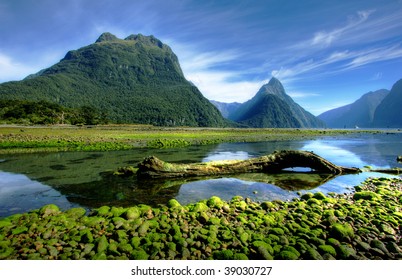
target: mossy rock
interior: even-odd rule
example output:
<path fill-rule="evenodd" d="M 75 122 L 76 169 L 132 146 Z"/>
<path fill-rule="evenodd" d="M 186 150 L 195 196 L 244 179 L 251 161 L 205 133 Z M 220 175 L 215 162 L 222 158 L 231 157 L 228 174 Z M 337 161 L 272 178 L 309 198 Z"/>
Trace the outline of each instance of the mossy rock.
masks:
<path fill-rule="evenodd" d="M 321 192 L 316 192 L 315 194 L 314 192 L 313 198 L 320 200 L 322 200 L 326 199 L 326 196 Z"/>
<path fill-rule="evenodd" d="M 208 198 L 207 205 L 212 208 L 216 208 L 219 209 L 223 207 L 225 203 L 221 200 L 222 199 L 216 196 L 212 196 L 209 200 Z"/>
<path fill-rule="evenodd" d="M 389 252 L 388 249 L 387 249 L 385 244 L 381 241 L 376 239 L 374 239 L 370 242 L 370 246 L 373 248 L 375 248 L 379 249 L 386 254 L 390 253 Z"/>
<path fill-rule="evenodd" d="M 99 216 L 108 217 L 112 216 L 112 213 L 110 213 L 110 207 L 108 206 L 103 206 L 97 209 L 96 210 L 96 214 Z"/>
<path fill-rule="evenodd" d="M 105 235 L 103 235 L 98 239 L 97 244 L 97 253 L 101 253 L 106 251 L 108 247 L 109 243 Z"/>
<path fill-rule="evenodd" d="M 15 235 L 17 235 L 23 233 L 28 232 L 28 228 L 25 226 L 22 226 L 18 227 L 12 230 L 12 234 Z"/>
<path fill-rule="evenodd" d="M 330 232 L 333 237 L 342 241 L 345 240 L 349 240 L 349 239 L 354 237 L 354 231 L 352 227 L 352 226 L 347 223 L 342 224 L 340 223 L 335 223 L 333 224 L 332 224 Z"/>
<path fill-rule="evenodd" d="M 242 253 L 235 253 L 233 256 L 233 260 L 249 260 L 249 259 L 246 254 Z"/>
<path fill-rule="evenodd" d="M 272 246 L 265 242 L 260 240 L 259 240 L 252 242 L 252 246 L 257 249 L 260 247 L 264 248 L 271 256 L 274 254 L 274 248 L 273 250 Z"/>
<path fill-rule="evenodd" d="M 258 256 L 259 260 L 261 258 L 267 260 L 271 260 L 275 259 L 273 257 L 268 251 L 265 247 L 261 246 L 257 248 L 257 253 L 258 251 L 259 257 Z"/>
<path fill-rule="evenodd" d="M 278 254 L 277 259 L 282 260 L 297 260 L 298 258 L 298 256 L 293 252 L 288 250 L 284 250 L 282 251 Z"/>
<path fill-rule="evenodd" d="M 336 248 L 338 257 L 338 259 L 342 259 L 345 260 L 350 259 L 354 259 L 356 255 L 356 251 L 350 246 L 342 244 L 342 245 Z"/>
<path fill-rule="evenodd" d="M 297 249 L 292 246 L 284 246 L 283 249 L 283 251 L 289 251 L 296 255 L 298 259 L 301 255 L 300 253 Z"/>
<path fill-rule="evenodd" d="M 234 256 L 234 254 L 232 250 L 230 250 L 224 249 L 226 250 L 217 251 L 213 252 L 213 258 L 216 260 L 233 260 Z"/>
<path fill-rule="evenodd" d="M 175 199 L 170 199 L 167 204 L 167 207 L 172 208 L 182 207 L 182 205 Z"/>
<path fill-rule="evenodd" d="M 381 223 L 380 226 L 380 230 L 385 233 L 387 234 L 394 235 L 396 234 L 396 232 L 389 224 L 385 223 Z"/>
<path fill-rule="evenodd" d="M 303 258 L 310 260 L 322 260 L 324 259 L 322 255 L 315 249 L 311 247 L 309 247 L 306 251 L 306 252 L 304 256 L 306 256 Z"/>
<path fill-rule="evenodd" d="M 342 243 L 337 240 L 338 239 L 332 238 L 328 238 L 327 243 L 335 248 L 340 246 L 341 244 Z"/>
<path fill-rule="evenodd" d="M 321 253 L 322 251 L 322 254 L 327 254 L 325 253 L 332 255 L 334 257 L 336 257 L 336 251 L 334 247 L 330 245 L 319 245 L 318 247 Z"/>
<path fill-rule="evenodd" d="M 119 207 L 115 207 L 113 206 L 110 210 L 110 211 L 114 218 L 115 217 L 119 217 L 127 211 L 127 208 Z"/>
<path fill-rule="evenodd" d="M 304 194 L 300 197 L 302 200 L 306 200 L 306 201 L 313 197 L 314 195 L 315 194 L 308 192 L 310 193 L 306 193 Z"/>
<path fill-rule="evenodd" d="M 39 213 L 44 217 L 45 217 L 58 214 L 61 212 L 58 206 L 54 204 L 48 204 L 50 205 L 46 205 L 41 208 L 40 207 Z"/>
<path fill-rule="evenodd" d="M 125 218 L 128 220 L 134 220 L 138 219 L 141 215 L 141 214 L 140 210 L 136 207 L 130 207 L 130 209 L 129 207 L 125 213 Z"/>
<path fill-rule="evenodd" d="M 275 227 L 277 228 L 271 228 L 270 231 L 271 232 L 274 234 L 279 236 L 284 235 L 284 230 L 281 228 Z"/>
<path fill-rule="evenodd" d="M 261 204 L 261 208 L 265 210 L 272 210 L 276 209 L 276 205 L 271 202 L 267 201 L 262 203 Z"/>
<path fill-rule="evenodd" d="M 204 212 L 209 210 L 209 208 L 206 204 L 202 202 L 199 202 L 195 204 L 192 210 L 194 212 Z"/>
<path fill-rule="evenodd" d="M 78 219 L 85 215 L 86 213 L 86 209 L 80 207 L 78 208 L 72 208 L 66 211 L 65 210 L 65 215 L 70 218 L 77 219 Z"/>
<path fill-rule="evenodd" d="M 353 195 L 353 199 L 356 200 L 360 200 L 360 199 L 372 201 L 379 200 L 381 200 L 381 196 L 374 192 L 370 191 L 359 191 L 361 192 L 357 192 Z"/>
<path fill-rule="evenodd" d="M 0 229 L 4 228 L 5 227 L 11 226 L 13 224 L 8 220 L 0 220 Z"/>
<path fill-rule="evenodd" d="M 0 260 L 4 260 L 9 258 L 9 257 L 13 255 L 14 251 L 14 249 L 12 248 L 6 248 L 2 250 L 0 250 Z"/>

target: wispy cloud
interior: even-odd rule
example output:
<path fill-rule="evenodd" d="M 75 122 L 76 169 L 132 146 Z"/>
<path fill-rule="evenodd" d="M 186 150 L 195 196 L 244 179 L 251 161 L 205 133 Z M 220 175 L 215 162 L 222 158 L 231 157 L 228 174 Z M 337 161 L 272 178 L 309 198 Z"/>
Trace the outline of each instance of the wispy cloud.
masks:
<path fill-rule="evenodd" d="M 63 54 L 59 51 L 54 51 L 36 57 L 35 58 L 37 62 L 27 61 L 21 62 L 10 56 L 0 52 L 0 83 L 3 82 L 20 80 L 31 74 L 33 74 L 45 68 L 49 67 L 55 63 L 59 61 Z"/>
<path fill-rule="evenodd" d="M 323 48 L 328 47 L 338 40 L 343 36 L 345 36 L 352 32 L 360 25 L 366 22 L 369 17 L 375 10 L 367 10 L 365 11 L 358 11 L 356 15 L 350 17 L 347 23 L 343 26 L 334 29 L 330 31 L 321 30 L 314 33 L 311 39 L 297 43 L 291 48 L 299 48 L 314 47 Z"/>
<path fill-rule="evenodd" d="M 395 45 L 375 48 L 359 49 L 352 51 L 346 50 L 333 52 L 324 57 L 308 58 L 306 60 L 284 66 L 279 69 L 272 70 L 271 74 L 279 79 L 288 80 L 294 80 L 303 78 L 302 74 L 310 74 L 316 77 L 331 74 L 331 75 L 355 69 L 369 64 L 396 59 L 402 59 L 402 48 L 399 44 Z M 327 67 L 331 65 L 333 67 Z"/>
<path fill-rule="evenodd" d="M 205 52 L 197 50 L 197 48 L 190 44 L 185 44 L 171 41 L 167 43 L 172 46 L 174 52 L 178 55 L 183 72 L 186 78 L 197 86 L 206 98 L 224 102 L 244 102 L 251 98 L 267 80 L 247 80 L 241 79 L 245 72 L 232 69 L 224 66 L 230 65 L 243 55 L 241 52 L 235 49 L 210 52 Z"/>
<path fill-rule="evenodd" d="M 31 66 L 23 64 L 14 60 L 10 57 L 6 55 L 0 53 L 0 82 L 3 82 L 13 80 L 18 80 L 26 76 L 35 72 L 35 68 Z"/>

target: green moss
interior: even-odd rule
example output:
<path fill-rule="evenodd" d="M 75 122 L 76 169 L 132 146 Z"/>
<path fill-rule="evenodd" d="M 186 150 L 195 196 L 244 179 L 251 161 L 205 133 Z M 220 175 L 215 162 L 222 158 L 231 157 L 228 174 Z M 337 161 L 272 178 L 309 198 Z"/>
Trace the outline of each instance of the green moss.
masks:
<path fill-rule="evenodd" d="M 332 224 L 330 233 L 334 238 L 342 240 L 349 240 L 349 239 L 354 237 L 354 231 L 351 225 L 347 223 L 342 224 L 340 223 L 335 223 L 333 224 Z"/>
<path fill-rule="evenodd" d="M 65 213 L 66 216 L 71 218 L 76 219 L 80 218 L 86 214 L 86 210 L 83 208 L 72 208 L 68 210 Z"/>
<path fill-rule="evenodd" d="M 216 196 L 212 196 L 209 200 L 208 198 L 207 204 L 209 207 L 214 208 L 220 209 L 221 208 L 224 206 L 224 202 L 220 198 Z"/>
<path fill-rule="evenodd" d="M 96 210 L 96 214 L 100 216 L 111 216 L 112 214 L 110 212 L 110 207 L 108 206 L 103 206 L 97 209 Z"/>
<path fill-rule="evenodd" d="M 217 260 L 230 260 L 234 259 L 234 254 L 232 250 L 222 250 L 220 251 L 215 251 L 213 254 L 213 258 Z"/>
<path fill-rule="evenodd" d="M 314 192 L 313 198 L 320 200 L 322 200 L 326 199 L 326 196 L 321 192 L 316 192 L 315 194 Z"/>
<path fill-rule="evenodd" d="M 107 250 L 109 244 L 107 239 L 106 236 L 103 235 L 98 239 L 97 244 L 97 252 L 100 253 L 101 253 Z"/>
<path fill-rule="evenodd" d="M 242 253 L 235 253 L 233 256 L 233 260 L 249 260 L 249 259 L 246 254 Z"/>
<path fill-rule="evenodd" d="M 209 210 L 209 208 L 206 204 L 202 202 L 199 202 L 195 204 L 192 210 L 194 212 L 204 212 Z"/>
<path fill-rule="evenodd" d="M 278 254 L 278 259 L 285 260 L 297 260 L 298 258 L 298 257 L 294 252 L 286 250 L 282 251 Z"/>
<path fill-rule="evenodd" d="M 323 260 L 323 257 L 322 256 L 318 251 L 311 247 L 309 247 L 306 252 L 306 259 L 313 260 Z"/>
<path fill-rule="evenodd" d="M 181 207 L 181 204 L 175 199 L 170 199 L 167 204 L 168 207 L 171 208 Z"/>
<path fill-rule="evenodd" d="M 330 245 L 319 245 L 318 247 L 322 253 L 323 254 L 327 253 L 333 256 L 334 257 L 336 257 L 336 252 L 335 248 Z"/>
<path fill-rule="evenodd" d="M 127 220 L 135 220 L 139 218 L 141 214 L 140 210 L 136 207 L 130 207 L 130 209 L 129 207 L 125 213 L 125 216 Z"/>
<path fill-rule="evenodd" d="M 28 231 L 28 228 L 25 226 L 22 226 L 18 227 L 12 230 L 12 234 L 17 235 Z"/>
<path fill-rule="evenodd" d="M 379 200 L 381 200 L 381 198 L 378 194 L 371 191 L 359 191 L 361 192 L 356 192 L 353 197 L 354 200 L 360 200 L 360 199 L 372 201 Z"/>
<path fill-rule="evenodd" d="M 60 212 L 60 210 L 58 206 L 54 204 L 50 204 L 42 207 L 39 211 L 40 214 L 45 217 L 47 216 L 59 214 Z"/>

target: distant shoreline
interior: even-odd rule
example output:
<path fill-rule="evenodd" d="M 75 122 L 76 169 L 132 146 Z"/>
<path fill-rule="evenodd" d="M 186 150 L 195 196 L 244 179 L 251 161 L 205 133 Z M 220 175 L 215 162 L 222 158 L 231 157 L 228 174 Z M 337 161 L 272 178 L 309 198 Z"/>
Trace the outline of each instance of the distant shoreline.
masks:
<path fill-rule="evenodd" d="M 101 151 L 124 150 L 143 148 L 173 148 L 223 143 L 276 141 L 308 139 L 320 137 L 354 134 L 402 133 L 400 129 L 325 129 L 273 128 L 222 128 L 200 127 L 160 127 L 148 125 L 104 125 L 82 126 L 62 125 L 40 126 L 9 125 L 3 123 L 0 127 L 0 154 L 11 153 L 43 152 L 78 151 Z"/>

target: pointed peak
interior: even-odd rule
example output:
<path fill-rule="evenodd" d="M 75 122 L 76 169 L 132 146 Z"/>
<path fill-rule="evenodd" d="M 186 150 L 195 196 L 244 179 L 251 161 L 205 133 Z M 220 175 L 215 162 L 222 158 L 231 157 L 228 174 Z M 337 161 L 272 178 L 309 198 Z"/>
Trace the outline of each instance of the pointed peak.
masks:
<path fill-rule="evenodd" d="M 268 94 L 281 95 L 286 94 L 285 91 L 285 90 L 282 84 L 277 78 L 273 77 L 272 77 L 268 83 L 262 86 L 259 92 L 259 93 L 264 94 Z"/>
<path fill-rule="evenodd" d="M 282 86 L 282 84 L 277 78 L 273 77 L 272 77 L 269 82 L 268 85 L 274 86 L 278 86 L 278 85 Z"/>
<path fill-rule="evenodd" d="M 106 33 L 102 33 L 98 39 L 97 38 L 96 43 L 98 43 L 108 41 L 115 41 L 119 39 L 114 35 L 108 32 L 104 32 Z"/>

